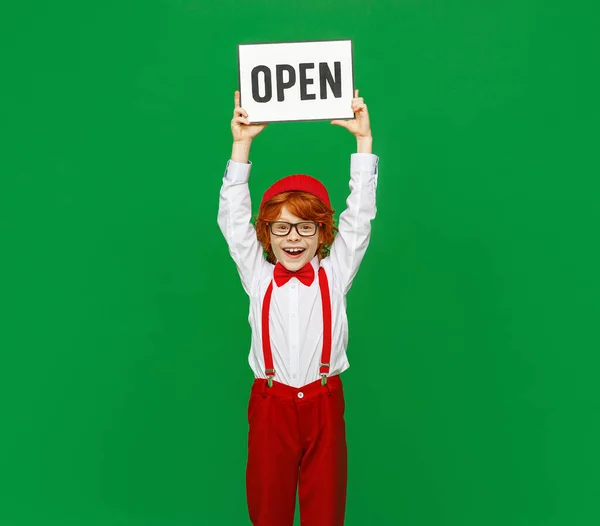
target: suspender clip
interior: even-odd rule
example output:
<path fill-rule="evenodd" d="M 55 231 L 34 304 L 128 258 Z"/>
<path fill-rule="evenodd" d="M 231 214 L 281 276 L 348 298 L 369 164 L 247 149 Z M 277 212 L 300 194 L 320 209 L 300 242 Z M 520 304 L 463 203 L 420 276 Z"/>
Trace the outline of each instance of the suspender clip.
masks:
<path fill-rule="evenodd" d="M 324 386 L 327 384 L 327 373 L 325 373 L 321 372 L 321 385 Z M 320 368 L 326 367 L 328 370 L 330 366 L 330 363 L 322 363 L 321 361 L 320 366 Z"/>
<path fill-rule="evenodd" d="M 265 373 L 267 376 L 267 383 L 269 388 L 271 388 L 273 385 L 273 377 L 275 374 L 275 369 L 265 369 Z"/>

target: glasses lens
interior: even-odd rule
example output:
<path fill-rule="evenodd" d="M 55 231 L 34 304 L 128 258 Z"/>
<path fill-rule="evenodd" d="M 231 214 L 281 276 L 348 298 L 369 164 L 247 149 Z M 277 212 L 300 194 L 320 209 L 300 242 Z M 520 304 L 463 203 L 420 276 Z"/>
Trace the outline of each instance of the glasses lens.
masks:
<path fill-rule="evenodd" d="M 317 225 L 315 223 L 309 222 L 302 222 L 297 225 L 297 229 L 300 235 L 303 236 L 311 236 L 315 234 L 316 232 Z"/>
<path fill-rule="evenodd" d="M 272 223 L 271 224 L 271 231 L 274 235 L 278 236 L 282 236 L 287 235 L 290 230 L 290 224 L 289 224 L 285 222 L 274 222 Z"/>

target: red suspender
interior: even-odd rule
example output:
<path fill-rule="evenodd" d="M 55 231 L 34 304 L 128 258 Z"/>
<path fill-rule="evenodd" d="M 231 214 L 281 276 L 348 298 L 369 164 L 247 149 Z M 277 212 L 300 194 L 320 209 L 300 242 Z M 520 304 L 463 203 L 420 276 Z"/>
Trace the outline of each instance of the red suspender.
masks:
<path fill-rule="evenodd" d="M 265 373 L 267 377 L 269 387 L 272 387 L 272 379 L 275 375 L 272 352 L 270 341 L 269 314 L 273 285 L 273 280 L 271 280 L 264 297 L 262 311 L 262 341 L 265 369 Z"/>
<path fill-rule="evenodd" d="M 319 270 L 319 282 L 322 302 L 323 322 L 323 346 L 319 373 L 320 373 L 322 380 L 322 385 L 326 384 L 330 366 L 331 349 L 332 339 L 332 319 L 330 293 L 327 276 L 322 266 Z"/>
<path fill-rule="evenodd" d="M 326 384 L 330 366 L 332 335 L 332 319 L 330 294 L 327 276 L 322 266 L 319 270 L 319 284 L 322 302 L 323 320 L 323 345 L 319 373 L 322 379 L 322 385 Z M 271 387 L 275 373 L 270 339 L 269 316 L 271 299 L 273 287 L 273 281 L 271 281 L 268 287 L 263 301 L 262 312 L 262 342 L 265 367 L 265 373 L 267 377 L 269 387 Z"/>

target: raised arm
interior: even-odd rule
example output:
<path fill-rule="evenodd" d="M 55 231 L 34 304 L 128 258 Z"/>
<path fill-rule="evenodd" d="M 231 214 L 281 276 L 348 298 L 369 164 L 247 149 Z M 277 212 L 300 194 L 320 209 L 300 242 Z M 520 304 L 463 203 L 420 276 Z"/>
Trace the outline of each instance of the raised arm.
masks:
<path fill-rule="evenodd" d="M 247 119 L 248 115 L 244 109 L 239 106 L 240 96 L 237 90 L 234 96 L 234 110 L 231 125 L 233 139 L 232 154 L 224 176 L 220 194 L 218 217 L 218 224 L 228 244 L 229 251 L 236 265 L 245 291 L 250 295 L 250 289 L 253 278 L 260 270 L 261 265 L 265 263 L 262 248 L 257 239 L 255 230 L 251 222 L 251 203 L 248 182 L 251 165 L 248 160 L 252 140 L 265 128 L 267 124 L 249 124 Z"/>
<path fill-rule="evenodd" d="M 340 284 L 345 293 L 349 290 L 369 244 L 371 228 L 371 222 L 376 214 L 376 191 L 378 172 L 378 157 L 372 154 L 372 136 L 368 108 L 356 89 L 355 97 L 352 101 L 352 108 L 355 114 L 355 119 L 349 120 L 335 120 L 330 123 L 345 128 L 357 138 L 357 153 L 351 156 L 351 175 L 349 184 L 351 192 L 346 202 L 347 207 L 339 217 L 338 232 L 331 249 L 329 257 L 332 264 L 332 269 L 337 275 Z"/>

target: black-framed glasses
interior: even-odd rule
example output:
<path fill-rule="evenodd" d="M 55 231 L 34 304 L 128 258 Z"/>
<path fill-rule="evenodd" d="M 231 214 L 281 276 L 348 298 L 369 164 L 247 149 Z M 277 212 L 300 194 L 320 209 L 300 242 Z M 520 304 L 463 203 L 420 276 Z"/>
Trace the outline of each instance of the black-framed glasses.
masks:
<path fill-rule="evenodd" d="M 315 235 L 318 229 L 319 223 L 308 221 L 299 222 L 295 224 L 283 221 L 267 222 L 268 226 L 269 225 L 271 233 L 276 236 L 284 236 L 288 235 L 293 227 L 295 227 L 298 234 L 303 237 L 310 237 Z"/>

